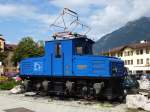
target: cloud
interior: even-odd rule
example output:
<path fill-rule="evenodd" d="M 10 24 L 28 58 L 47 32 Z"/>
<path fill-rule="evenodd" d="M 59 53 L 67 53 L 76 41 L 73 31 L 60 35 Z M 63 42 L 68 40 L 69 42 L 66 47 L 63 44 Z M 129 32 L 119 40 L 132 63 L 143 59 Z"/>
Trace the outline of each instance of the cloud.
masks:
<path fill-rule="evenodd" d="M 22 37 L 25 36 L 30 36 L 37 37 L 35 38 L 41 39 L 40 35 L 47 35 L 49 31 L 49 27 L 52 22 L 53 22 L 56 17 L 56 15 L 48 14 L 41 10 L 37 7 L 30 4 L 31 5 L 27 4 L 23 5 L 16 3 L 18 4 L 13 3 L 5 4 L 0 3 L 0 22 L 6 22 L 11 21 L 13 26 L 14 25 L 16 24 L 13 24 L 13 20 L 23 23 L 27 24 L 31 24 L 27 26 L 29 27 L 24 28 L 24 30 L 19 34 L 24 34 L 26 35 L 21 35 Z M 16 28 L 15 25 L 14 28 Z M 15 41 L 16 43 L 16 40 Z"/>
<path fill-rule="evenodd" d="M 97 39 L 104 35 L 113 31 L 121 27 L 127 23 L 128 21 L 132 21 L 139 18 L 143 16 L 150 16 L 150 0 L 75 0 L 71 1 L 67 0 L 55 0 L 51 2 L 49 3 L 51 3 L 57 7 L 63 8 L 61 7 L 67 7 L 75 9 L 80 15 L 80 13 L 84 15 L 82 17 L 81 15 L 82 21 L 83 21 L 90 25 L 92 28 L 91 33 L 90 31 L 89 35 L 92 36 Z M 85 14 L 85 15 L 83 14 L 84 12 Z"/>
<path fill-rule="evenodd" d="M 0 3 L 0 18 L 4 18 L 6 19 L 5 20 L 13 19 L 17 19 L 27 21 L 33 21 L 38 24 L 37 25 L 36 29 L 28 29 L 34 31 L 30 31 L 30 34 L 33 34 L 38 31 L 42 33 L 48 30 L 49 26 L 53 21 L 59 13 L 60 12 L 54 11 L 57 9 L 62 9 L 65 7 L 69 8 L 76 11 L 79 15 L 80 18 L 82 22 L 88 25 L 92 28 L 91 32 L 89 32 L 89 37 L 97 39 L 104 35 L 113 31 L 121 27 L 127 23 L 128 21 L 132 21 L 139 18 L 143 16 L 150 16 L 150 0 L 47 0 L 47 5 L 49 2 L 49 6 L 54 6 L 54 10 L 53 8 L 51 12 L 57 12 L 55 13 L 49 13 L 51 14 L 46 13 L 43 9 L 38 7 L 38 6 L 28 3 L 23 4 L 14 2 L 12 3 Z M 4 20 L 4 19 L 2 19 L 0 21 Z"/>
<path fill-rule="evenodd" d="M 54 17 L 50 15 L 42 13 L 35 7 L 30 5 L 26 5 L 10 4 L 0 4 L 0 17 L 6 18 L 10 18 L 11 16 L 11 19 L 14 18 L 26 20 L 35 20 L 42 23 L 46 24 L 50 24 Z"/>
<path fill-rule="evenodd" d="M 98 6 L 105 5 L 108 3 L 105 1 L 109 1 L 107 0 L 75 0 L 71 1 L 67 0 L 51 0 L 53 1 L 50 0 L 50 4 L 51 3 L 56 6 L 63 8 L 65 7 L 72 8 L 76 8 L 77 10 L 78 6 L 80 8 L 85 8 L 90 6 L 91 5 L 97 5 Z"/>

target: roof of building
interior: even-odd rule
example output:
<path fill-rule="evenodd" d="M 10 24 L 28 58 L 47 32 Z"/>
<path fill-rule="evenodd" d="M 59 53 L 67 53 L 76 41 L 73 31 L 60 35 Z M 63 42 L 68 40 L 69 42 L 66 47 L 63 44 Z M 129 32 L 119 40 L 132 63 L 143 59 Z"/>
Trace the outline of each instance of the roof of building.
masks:
<path fill-rule="evenodd" d="M 16 49 L 17 45 L 11 44 L 5 44 L 5 50 L 12 50 Z"/>
<path fill-rule="evenodd" d="M 6 41 L 5 40 L 3 37 L 3 36 L 0 35 L 0 40 Z"/>
<path fill-rule="evenodd" d="M 122 46 L 118 47 L 112 49 L 107 52 L 104 52 L 107 53 L 110 52 L 108 53 L 113 53 L 117 52 L 122 51 L 126 48 L 138 49 L 150 47 L 150 41 L 146 41 L 148 42 L 140 43 L 136 43 Z"/>

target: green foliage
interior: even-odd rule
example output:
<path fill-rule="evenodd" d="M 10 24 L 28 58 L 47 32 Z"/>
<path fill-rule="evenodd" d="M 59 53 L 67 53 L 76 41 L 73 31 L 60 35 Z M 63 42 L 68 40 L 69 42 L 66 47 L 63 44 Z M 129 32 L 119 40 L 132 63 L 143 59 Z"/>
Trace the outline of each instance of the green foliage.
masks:
<path fill-rule="evenodd" d="M 19 43 L 17 47 L 14 52 L 14 54 L 12 58 L 12 60 L 14 63 L 15 64 L 16 64 L 22 60 L 22 59 L 30 57 L 39 56 L 43 55 L 44 52 L 43 47 L 44 46 L 38 46 L 38 44 L 30 37 L 26 37 L 22 39 Z"/>
<path fill-rule="evenodd" d="M 22 83 L 20 82 L 16 82 L 15 80 L 11 79 L 8 80 L 4 82 L 0 83 L 0 90 L 9 90 Z"/>

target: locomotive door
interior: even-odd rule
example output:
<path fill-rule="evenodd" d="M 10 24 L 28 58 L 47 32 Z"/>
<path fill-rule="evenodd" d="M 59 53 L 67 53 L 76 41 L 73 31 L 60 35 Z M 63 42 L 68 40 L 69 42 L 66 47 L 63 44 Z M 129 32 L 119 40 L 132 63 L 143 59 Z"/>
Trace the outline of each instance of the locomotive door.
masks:
<path fill-rule="evenodd" d="M 63 74 L 63 57 L 62 48 L 62 44 L 60 43 L 55 43 L 53 56 L 52 57 L 52 75 L 57 76 L 62 76 Z"/>

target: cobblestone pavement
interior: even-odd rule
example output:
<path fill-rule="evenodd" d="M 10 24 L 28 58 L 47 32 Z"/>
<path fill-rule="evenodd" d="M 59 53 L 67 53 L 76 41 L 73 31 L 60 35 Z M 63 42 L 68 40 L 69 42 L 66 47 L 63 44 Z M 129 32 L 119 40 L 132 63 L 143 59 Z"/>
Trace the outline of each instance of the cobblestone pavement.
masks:
<path fill-rule="evenodd" d="M 128 111 L 125 104 L 113 103 L 113 104 L 106 102 L 93 102 L 89 101 L 73 100 L 58 100 L 48 97 L 26 97 L 22 94 L 16 94 L 18 95 L 10 94 L 9 91 L 0 91 L 0 112 L 128 112 Z M 21 110 L 22 108 L 22 111 L 19 111 L 19 109 Z"/>

